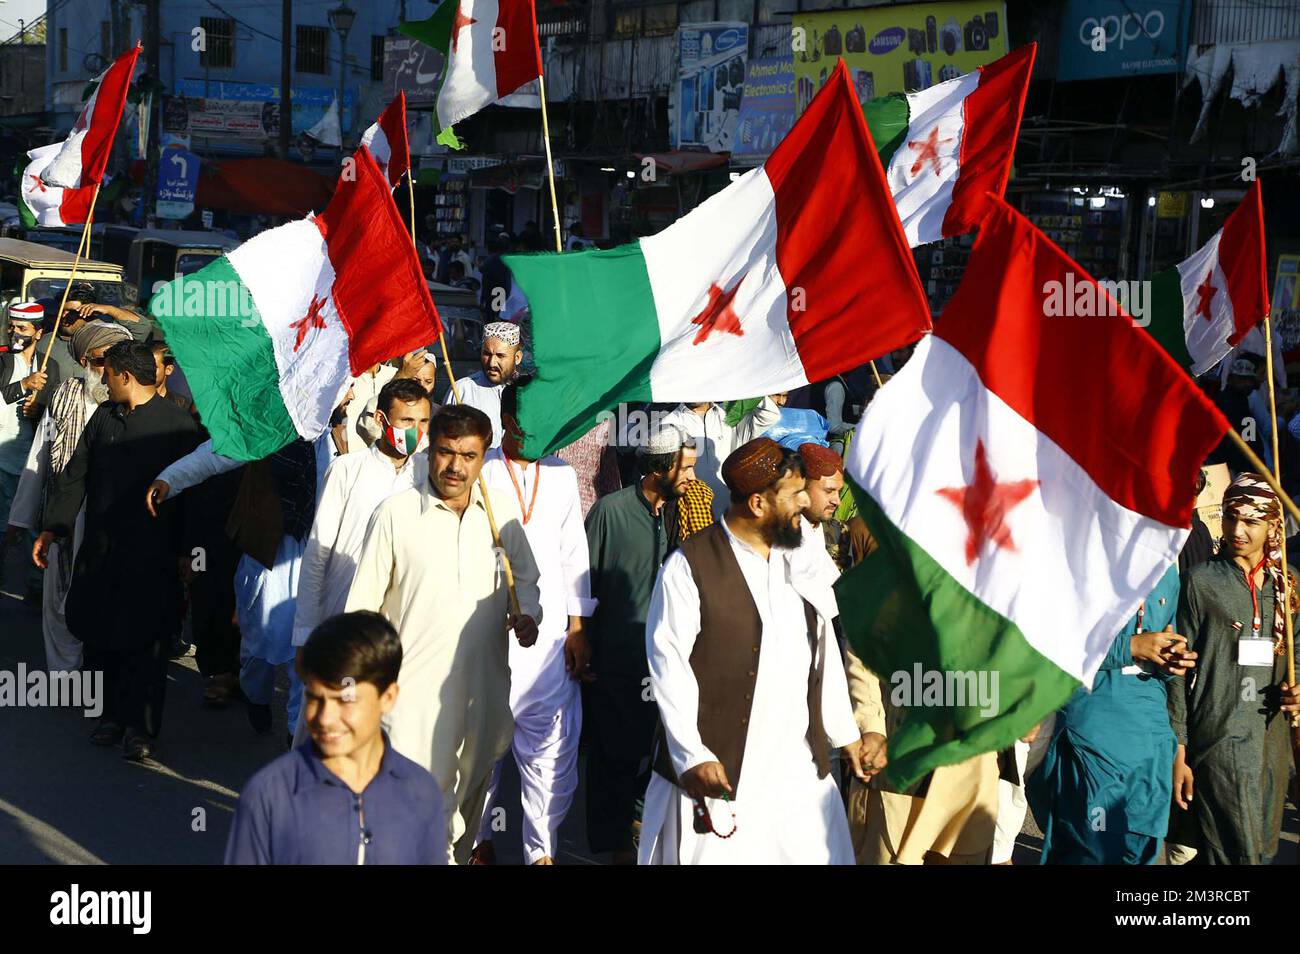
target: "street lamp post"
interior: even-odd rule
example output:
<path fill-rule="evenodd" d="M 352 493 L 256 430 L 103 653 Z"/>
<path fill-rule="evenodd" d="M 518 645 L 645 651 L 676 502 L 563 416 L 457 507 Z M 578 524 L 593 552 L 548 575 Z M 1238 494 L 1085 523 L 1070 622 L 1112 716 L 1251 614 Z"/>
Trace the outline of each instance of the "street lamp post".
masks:
<path fill-rule="evenodd" d="M 338 103 L 340 149 L 342 149 L 343 129 L 344 92 L 346 61 L 346 38 L 355 21 L 356 12 L 343 0 L 338 7 L 333 8 L 328 11 L 328 19 L 333 29 L 340 35 L 340 61 Z"/>

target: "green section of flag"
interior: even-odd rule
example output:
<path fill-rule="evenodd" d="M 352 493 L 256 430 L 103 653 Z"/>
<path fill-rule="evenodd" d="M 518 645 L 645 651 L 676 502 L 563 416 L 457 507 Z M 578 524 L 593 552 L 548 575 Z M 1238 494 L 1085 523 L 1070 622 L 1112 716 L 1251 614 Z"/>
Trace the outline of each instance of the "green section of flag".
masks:
<path fill-rule="evenodd" d="M 762 396 L 757 398 L 743 399 L 729 402 L 725 404 L 726 414 L 725 420 L 729 427 L 737 427 L 748 414 L 762 402 Z"/>
<path fill-rule="evenodd" d="M 925 674 L 938 673 L 940 678 L 978 687 L 981 671 L 995 701 L 986 711 L 978 703 L 954 708 L 948 695 L 938 704 L 912 704 L 889 738 L 887 777 L 902 791 L 936 768 L 961 762 L 980 754 L 1006 749 L 1069 699 L 1079 683 L 1032 648 L 1015 624 L 986 605 L 952 577 L 884 514 L 877 502 L 855 484 L 852 490 L 878 548 L 836 582 L 835 591 L 845 635 L 860 660 L 880 679 L 882 698 L 903 702 L 924 700 Z"/>
<path fill-rule="evenodd" d="M 907 97 L 901 93 L 895 93 L 868 101 L 861 107 L 883 167 L 887 172 L 893 156 L 907 138 L 910 122 L 910 110 Z"/>
<path fill-rule="evenodd" d="M 451 32 L 459 0 L 444 0 L 433 14 L 425 20 L 401 22 L 398 27 L 398 32 L 426 45 L 438 50 L 446 57 L 449 53 Z"/>
<path fill-rule="evenodd" d="M 447 60 L 450 54 L 450 40 L 455 17 L 460 0 L 443 0 L 432 15 L 423 21 L 401 22 L 398 27 L 399 32 L 425 45 L 440 51 L 443 57 L 443 75 L 438 89 L 441 96 L 441 84 L 445 81 L 447 73 Z M 452 127 L 440 128 L 436 108 L 431 115 L 437 129 L 436 142 L 453 149 L 461 150 L 465 146 L 457 137 Z"/>
<path fill-rule="evenodd" d="M 532 328 L 532 345 L 538 376 L 520 392 L 518 422 L 525 437 L 525 457 L 537 459 L 576 440 L 598 423 L 600 412 L 613 410 L 621 402 L 651 401 L 650 370 L 661 346 L 659 326 L 645 260 L 638 243 L 607 250 L 504 256 L 504 260 L 530 304 Z"/>
<path fill-rule="evenodd" d="M 1184 322 L 1184 306 L 1180 276 L 1176 268 L 1171 268 L 1152 276 L 1148 303 L 1150 322 L 1145 329 L 1169 355 L 1190 374 L 1194 362 L 1187 348 L 1186 332 Z"/>
<path fill-rule="evenodd" d="M 280 392 L 279 375 L 272 341 L 239 275 L 226 256 L 198 271 L 165 285 L 150 299 L 150 310 L 185 375 L 203 423 L 212 438 L 215 453 L 241 460 L 260 460 L 299 437 Z"/>

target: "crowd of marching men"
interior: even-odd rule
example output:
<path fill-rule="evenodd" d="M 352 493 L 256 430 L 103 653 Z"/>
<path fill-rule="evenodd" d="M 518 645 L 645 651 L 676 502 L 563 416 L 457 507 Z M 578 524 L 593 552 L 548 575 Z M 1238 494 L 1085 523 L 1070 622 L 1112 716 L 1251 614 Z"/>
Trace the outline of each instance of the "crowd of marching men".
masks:
<path fill-rule="evenodd" d="M 1295 746 L 1286 715 L 1300 711 L 1300 694 L 1284 681 L 1280 543 L 1286 527 L 1278 497 L 1224 445 L 1210 460 L 1231 467 L 1220 542 L 1197 523 L 1182 556 L 1117 636 L 1094 684 L 1010 749 L 939 768 L 901 791 L 887 774 L 889 732 L 905 715 L 886 674 L 871 673 L 838 636 L 834 579 L 875 547 L 844 483 L 843 453 L 878 381 L 867 367 L 793 393 L 746 402 L 645 408 L 651 423 L 630 447 L 604 422 L 553 457 L 525 459 L 517 409 L 528 366 L 519 324 L 488 324 L 478 372 L 438 389 L 435 361 L 420 351 L 358 375 L 319 440 L 298 440 L 251 464 L 215 454 L 160 331 L 138 312 L 94 302 L 91 286 L 73 286 L 47 365 L 42 363 L 57 306 L 51 301 L 12 304 L 0 369 L 0 508 L 7 512 L 5 544 L 31 553 L 28 602 L 40 608 L 47 669 L 103 671 L 106 702 L 89 740 L 139 762 L 162 759 L 178 731 L 162 732 L 166 672 L 187 618 L 209 707 L 245 706 L 252 731 L 270 733 L 277 678 L 288 679 L 286 751 L 243 787 L 226 853 L 232 863 L 494 863 L 494 837 L 519 837 L 527 863 L 555 863 L 559 824 L 574 807 L 582 742 L 589 849 L 619 863 L 1008 863 L 1030 806 L 1044 834 L 1043 862 L 1269 864 L 1277 851 Z M 1233 422 L 1255 409 L 1262 371 L 1248 358 L 1235 358 L 1217 402 Z M 505 758 L 520 775 L 523 831 L 504 836 L 491 824 Z M 908 360 L 906 348 L 880 362 L 885 379 Z"/>

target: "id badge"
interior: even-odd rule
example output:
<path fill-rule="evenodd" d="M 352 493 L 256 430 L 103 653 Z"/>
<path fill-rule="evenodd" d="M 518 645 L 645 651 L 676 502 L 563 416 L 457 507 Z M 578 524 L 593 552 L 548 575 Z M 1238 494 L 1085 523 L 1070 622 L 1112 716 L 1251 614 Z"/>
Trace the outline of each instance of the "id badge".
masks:
<path fill-rule="evenodd" d="M 1263 667 L 1273 668 L 1274 663 L 1274 645 L 1273 640 L 1266 638 L 1254 638 L 1244 637 L 1238 639 L 1237 663 L 1242 666 Z"/>

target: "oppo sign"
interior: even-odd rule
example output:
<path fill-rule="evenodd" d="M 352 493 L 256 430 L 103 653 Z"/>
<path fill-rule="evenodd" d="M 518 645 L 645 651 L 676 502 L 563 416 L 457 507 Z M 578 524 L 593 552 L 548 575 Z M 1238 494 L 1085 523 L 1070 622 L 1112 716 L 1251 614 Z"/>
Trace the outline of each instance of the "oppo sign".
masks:
<path fill-rule="evenodd" d="M 1091 47 L 1099 27 L 1102 31 L 1106 49 L 1111 48 L 1112 44 L 1118 43 L 1118 48 L 1122 50 L 1126 42 L 1147 38 L 1149 43 L 1155 41 L 1162 33 L 1165 26 L 1165 15 L 1160 9 L 1152 9 L 1144 14 L 1140 13 L 1128 12 L 1122 15 L 1107 15 L 1099 18 L 1090 16 L 1080 21 L 1079 40 L 1083 45 Z"/>

